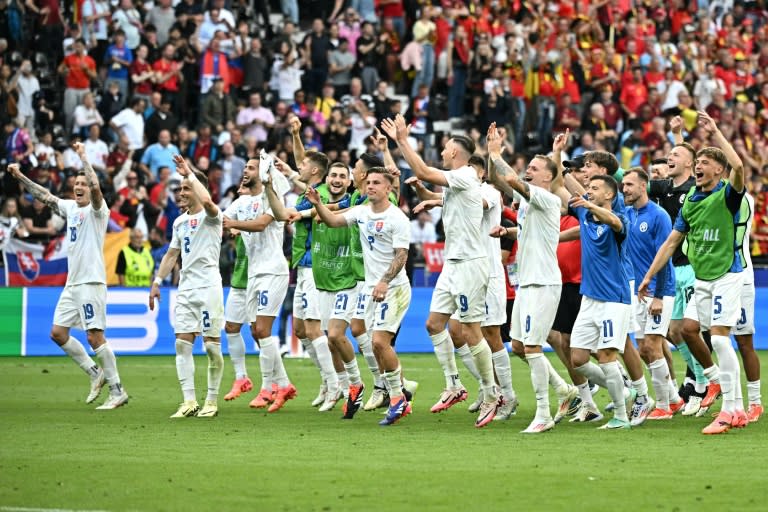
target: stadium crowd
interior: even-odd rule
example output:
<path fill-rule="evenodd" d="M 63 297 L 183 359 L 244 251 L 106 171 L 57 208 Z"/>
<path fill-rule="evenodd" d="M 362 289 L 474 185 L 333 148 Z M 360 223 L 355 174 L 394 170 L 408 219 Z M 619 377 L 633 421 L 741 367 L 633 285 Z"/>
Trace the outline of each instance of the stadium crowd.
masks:
<path fill-rule="evenodd" d="M 673 144 L 668 121 L 677 114 L 684 118 L 686 139 L 697 149 L 702 145 L 695 112 L 702 108 L 718 122 L 746 165 L 748 187 L 756 201 L 752 254 L 758 260 L 768 254 L 768 77 L 768 28 L 765 2 L 673 2 L 624 0 L 528 2 L 370 0 L 297 2 L 195 0 L 146 2 L 90 0 L 64 5 L 55 0 L 9 0 L 0 9 L 0 91 L 3 163 L 18 162 L 29 176 L 61 197 L 71 197 L 74 174 L 81 165 L 69 145 L 83 140 L 111 208 L 110 230 L 139 227 L 153 243 L 162 245 L 178 212 L 174 197 L 180 181 L 173 173 L 172 154 L 179 152 L 208 174 L 214 199 L 224 205 L 230 202 L 247 160 L 263 148 L 295 167 L 288 125 L 291 115 L 301 118 L 303 143 L 351 166 L 362 152 L 375 151 L 367 139 L 375 124 L 399 111 L 406 114 L 414 144 L 427 161 L 436 161 L 449 132 L 466 131 L 485 153 L 484 134 L 492 121 L 505 128 L 506 158 L 518 168 L 524 157 L 550 147 L 553 133 L 570 129 L 572 136 L 566 153 L 573 157 L 598 148 L 615 153 L 624 169 L 664 159 Z M 7 176 L 2 183 L 3 198 L 17 197 L 17 210 L 32 240 L 46 242 L 64 227 L 49 209 L 25 196 Z M 439 210 L 412 219 L 417 242 L 444 239 Z M 416 200 L 409 187 L 403 187 L 403 209 L 408 213 Z M 393 144 L 394 155 L 407 178 L 410 172 Z"/>

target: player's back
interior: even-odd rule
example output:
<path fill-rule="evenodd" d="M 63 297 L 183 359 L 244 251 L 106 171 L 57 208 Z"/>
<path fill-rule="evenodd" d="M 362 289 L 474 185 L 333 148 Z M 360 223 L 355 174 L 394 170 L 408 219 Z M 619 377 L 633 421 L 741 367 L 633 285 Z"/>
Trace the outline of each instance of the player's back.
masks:
<path fill-rule="evenodd" d="M 67 224 L 65 239 L 67 244 L 68 266 L 67 285 L 73 285 L 91 283 L 99 283 L 106 284 L 106 273 L 103 252 L 104 241 L 109 218 L 109 208 L 103 200 L 101 209 L 94 210 L 92 203 L 80 208 L 74 200 L 68 200 L 58 199 L 58 210 L 65 216 Z"/>
<path fill-rule="evenodd" d="M 218 217 L 208 217 L 204 209 L 195 214 L 184 213 L 177 218 L 173 225 L 173 236 L 170 247 L 180 250 L 182 262 L 180 274 L 179 290 L 186 290 L 221 285 L 221 279 L 219 265 L 221 242 L 223 213 L 219 212 Z"/>
<path fill-rule="evenodd" d="M 489 234 L 482 232 L 482 219 L 483 215 L 482 198 L 480 192 L 480 181 L 474 168 L 467 165 L 458 169 L 444 172 L 448 185 L 444 193 L 442 215 L 445 237 L 444 256 L 445 260 L 461 261 L 487 257 L 484 237 Z"/>

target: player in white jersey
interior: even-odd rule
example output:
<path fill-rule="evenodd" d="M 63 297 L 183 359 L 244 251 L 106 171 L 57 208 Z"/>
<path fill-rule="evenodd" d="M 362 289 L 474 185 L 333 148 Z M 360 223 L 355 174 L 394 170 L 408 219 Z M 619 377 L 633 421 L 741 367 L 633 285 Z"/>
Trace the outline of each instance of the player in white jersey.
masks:
<path fill-rule="evenodd" d="M 389 197 L 394 181 L 394 175 L 382 167 L 372 167 L 367 171 L 366 188 L 369 203 L 353 207 L 340 214 L 333 214 L 320 200 L 318 193 L 314 190 L 308 191 L 307 197 L 314 204 L 321 219 L 331 227 L 358 225 L 360 239 L 362 243 L 365 268 L 365 294 L 370 296 L 375 306 L 368 309 L 369 315 L 367 322 L 373 335 L 373 347 L 379 368 L 383 375 L 390 401 L 386 417 L 379 424 L 383 426 L 391 425 L 410 413 L 411 408 L 403 389 L 400 363 L 391 343 L 410 304 L 411 290 L 404 268 L 407 258 L 410 241 L 410 222 L 401 210 L 390 202 Z"/>
<path fill-rule="evenodd" d="M 224 228 L 240 230 L 246 246 L 248 257 L 248 280 L 246 306 L 248 320 L 251 324 L 252 334 L 260 349 L 260 366 L 262 374 L 262 386 L 258 395 L 249 405 L 254 408 L 268 408 L 268 412 L 276 412 L 290 399 L 296 397 L 296 389 L 288 378 L 279 351 L 278 339 L 271 335 L 273 323 L 281 308 L 287 292 L 289 279 L 287 262 L 282 252 L 284 223 L 276 221 L 264 191 L 264 185 L 259 176 L 259 159 L 249 159 L 244 170 L 243 183 L 250 191 L 250 195 L 243 195 L 233 202 L 224 213 Z M 272 383 L 278 386 L 273 398 Z"/>
<path fill-rule="evenodd" d="M 160 299 L 160 284 L 172 270 L 180 256 L 182 264 L 174 313 L 176 368 L 183 396 L 183 402 L 171 418 L 196 417 L 215 417 L 218 413 L 217 401 L 223 370 L 223 361 L 220 338 L 224 322 L 223 291 L 219 267 L 223 214 L 212 200 L 207 187 L 207 178 L 202 172 L 192 171 L 181 155 L 174 155 L 176 170 L 184 178 L 181 184 L 179 208 L 186 211 L 174 221 L 172 237 L 169 248 L 161 261 L 150 291 L 149 306 L 153 311 L 155 299 Z M 202 408 L 197 403 L 195 389 L 195 366 L 192 351 L 197 334 L 202 334 L 205 349 L 208 359 L 207 379 L 208 383 L 206 399 Z"/>
<path fill-rule="evenodd" d="M 502 141 L 494 123 L 489 128 L 487 136 L 489 157 L 495 168 L 490 174 L 492 182 L 508 195 L 518 192 L 522 197 L 518 212 L 518 250 L 517 255 L 519 287 L 513 309 L 510 337 L 524 344 L 525 356 L 531 371 L 531 378 L 536 398 L 537 410 L 533 421 L 522 433 L 539 433 L 552 429 L 555 424 L 549 405 L 549 382 L 551 374 L 556 374 L 543 353 L 543 348 L 553 324 L 559 302 L 562 285 L 561 275 L 557 259 L 557 250 L 560 234 L 560 214 L 562 203 L 560 198 L 555 192 L 563 185 L 557 163 L 542 155 L 535 156 L 528 165 L 522 181 L 501 156 Z M 569 385 L 561 378 L 556 390 L 559 398 L 560 419 L 564 416 L 572 399 L 576 397 L 577 389 Z M 567 135 L 561 134 L 557 136 L 555 148 L 559 154 L 567 141 Z"/>
<path fill-rule="evenodd" d="M 66 237 L 67 241 L 68 270 L 67 281 L 56 307 L 50 336 L 91 378 L 91 388 L 85 403 L 92 403 L 99 395 L 105 381 L 109 384 L 110 396 L 98 409 L 105 410 L 114 409 L 128 402 L 129 396 L 122 387 L 117 368 L 115 355 L 104 337 L 106 325 L 106 273 L 103 256 L 103 246 L 109 215 L 109 210 L 103 198 L 96 175 L 85 155 L 85 147 L 80 143 L 75 143 L 73 147 L 83 162 L 84 171 L 76 177 L 74 187 L 75 200 L 58 199 L 47 190 L 22 174 L 17 164 L 9 164 L 8 170 L 34 197 L 61 214 L 67 221 Z M 101 368 L 91 359 L 80 342 L 69 334 L 72 327 L 86 330 L 89 344 L 101 362 Z"/>
<path fill-rule="evenodd" d="M 463 337 L 467 342 L 480 375 L 484 398 L 475 426 L 480 428 L 492 421 L 502 403 L 495 387 L 491 349 L 483 337 L 480 324 L 485 316 L 485 299 L 487 288 L 488 262 L 483 239 L 489 234 L 481 232 L 482 212 L 482 200 L 480 196 L 480 181 L 475 170 L 467 164 L 475 149 L 474 142 L 463 136 L 454 136 L 446 144 L 442 152 L 443 166 L 451 170 L 445 171 L 427 166 L 408 143 L 408 130 L 404 118 L 398 114 L 394 120 L 384 119 L 381 124 L 386 133 L 395 140 L 400 151 L 418 179 L 445 187 L 442 216 L 446 237 L 444 252 L 445 263 L 433 293 L 430 311 L 426 326 L 446 379 L 446 388 L 435 406 L 444 406 L 431 409 L 437 413 L 466 398 L 466 390 L 459 384 L 452 342 L 445 327 L 451 315 L 458 310 Z"/>

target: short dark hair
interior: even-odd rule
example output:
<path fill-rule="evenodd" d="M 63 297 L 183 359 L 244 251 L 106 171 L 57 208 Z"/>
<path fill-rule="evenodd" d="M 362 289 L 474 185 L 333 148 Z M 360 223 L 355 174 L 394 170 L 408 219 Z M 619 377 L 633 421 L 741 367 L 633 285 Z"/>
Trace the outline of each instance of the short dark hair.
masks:
<path fill-rule="evenodd" d="M 605 167 L 609 175 L 615 174 L 619 167 L 618 161 L 614 155 L 606 151 L 596 150 L 594 151 L 590 151 L 585 154 L 584 159 L 585 163 L 592 162 L 601 167 Z"/>
<path fill-rule="evenodd" d="M 625 172 L 624 177 L 626 177 L 632 174 L 636 174 L 641 181 L 646 184 L 649 182 L 649 175 L 642 167 L 636 166 L 631 168 Z M 658 163 L 666 163 L 666 161 L 664 160 Z"/>
<path fill-rule="evenodd" d="M 714 160 L 725 168 L 729 167 L 727 158 L 722 150 L 718 148 L 714 147 L 706 147 L 696 152 L 696 156 L 697 160 L 700 156 L 708 157 Z"/>
<path fill-rule="evenodd" d="M 383 175 L 390 185 L 394 185 L 394 177 L 385 167 L 381 166 L 374 166 L 367 170 L 366 177 L 372 174 L 376 174 Z"/>
<path fill-rule="evenodd" d="M 669 161 L 665 158 L 658 158 L 651 160 L 650 164 L 653 165 L 666 165 L 668 162 Z"/>
<path fill-rule="evenodd" d="M 454 142 L 462 147 L 466 151 L 469 156 L 473 155 L 476 149 L 476 146 L 473 140 L 468 137 L 463 135 L 455 135 L 451 137 Z"/>
<path fill-rule="evenodd" d="M 367 153 L 360 154 L 360 159 L 363 163 L 363 166 L 365 170 L 375 167 L 384 167 L 384 163 L 380 158 L 375 155 Z"/>
<path fill-rule="evenodd" d="M 486 169 L 486 163 L 484 159 L 484 158 L 478 155 L 472 155 L 469 159 L 468 164 L 471 166 L 476 166 L 484 170 Z"/>
<path fill-rule="evenodd" d="M 682 142 L 677 144 L 676 143 L 675 147 L 681 147 L 687 150 L 691 155 L 692 160 L 695 161 L 697 154 L 697 153 L 694 147 L 689 143 L 685 142 Z"/>
<path fill-rule="evenodd" d="M 546 169 L 550 171 L 553 181 L 558 175 L 558 167 L 553 160 L 549 157 L 545 155 L 541 154 L 536 154 L 532 159 L 539 159 L 544 161 Z"/>
<path fill-rule="evenodd" d="M 306 152 L 305 151 L 305 156 L 311 163 L 319 168 L 321 172 L 321 178 L 325 178 L 326 173 L 327 174 L 330 162 L 326 154 L 318 151 L 311 150 Z"/>
<path fill-rule="evenodd" d="M 614 199 L 618 194 L 618 186 L 615 180 L 611 176 L 603 175 L 598 175 L 590 177 L 590 182 L 595 181 L 601 181 L 606 184 L 612 193 Z"/>

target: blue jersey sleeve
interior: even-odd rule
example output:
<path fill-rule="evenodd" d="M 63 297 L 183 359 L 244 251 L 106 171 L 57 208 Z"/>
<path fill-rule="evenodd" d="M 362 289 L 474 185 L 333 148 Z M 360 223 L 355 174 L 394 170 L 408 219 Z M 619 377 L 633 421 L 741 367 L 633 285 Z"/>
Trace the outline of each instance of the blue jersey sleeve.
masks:
<path fill-rule="evenodd" d="M 674 226 L 674 230 L 683 233 L 688 233 L 690 229 L 689 225 L 683 216 L 683 212 L 682 208 L 681 208 L 675 221 Z"/>
<path fill-rule="evenodd" d="M 314 207 L 313 206 L 305 196 L 302 196 L 300 201 L 296 203 L 295 209 L 298 211 L 305 211 L 310 209 Z"/>
<path fill-rule="evenodd" d="M 341 200 L 337 203 L 339 209 L 345 209 L 350 208 L 351 205 L 352 207 L 351 200 L 351 196 L 347 195 Z"/>

